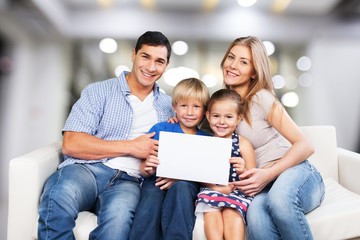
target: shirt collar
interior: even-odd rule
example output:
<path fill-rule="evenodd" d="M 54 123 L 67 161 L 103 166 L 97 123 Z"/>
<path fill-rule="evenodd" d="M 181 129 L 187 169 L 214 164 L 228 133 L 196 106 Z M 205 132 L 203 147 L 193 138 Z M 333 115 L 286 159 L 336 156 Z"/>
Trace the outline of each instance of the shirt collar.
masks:
<path fill-rule="evenodd" d="M 125 93 L 126 95 L 131 94 L 131 92 L 127 82 L 126 77 L 130 72 L 126 71 L 123 71 L 118 77 L 121 88 L 121 91 Z M 154 96 L 158 96 L 160 93 L 160 88 L 158 84 L 156 83 L 155 82 L 153 89 Z"/>

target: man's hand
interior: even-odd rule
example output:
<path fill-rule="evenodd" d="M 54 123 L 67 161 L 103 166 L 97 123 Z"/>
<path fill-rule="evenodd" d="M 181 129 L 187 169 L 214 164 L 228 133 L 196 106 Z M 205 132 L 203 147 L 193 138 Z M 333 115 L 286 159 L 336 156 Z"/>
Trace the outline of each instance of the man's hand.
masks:
<path fill-rule="evenodd" d="M 129 151 L 131 155 L 137 158 L 142 159 L 146 159 L 151 155 L 157 156 L 158 154 L 158 141 L 151 138 L 155 135 L 154 131 L 153 133 L 149 133 L 128 141 L 131 143 L 130 149 L 132 149 Z"/>

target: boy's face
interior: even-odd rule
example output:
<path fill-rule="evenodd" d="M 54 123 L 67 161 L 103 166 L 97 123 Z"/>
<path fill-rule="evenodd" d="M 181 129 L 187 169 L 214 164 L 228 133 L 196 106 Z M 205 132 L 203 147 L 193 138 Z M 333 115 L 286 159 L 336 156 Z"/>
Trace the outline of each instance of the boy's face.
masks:
<path fill-rule="evenodd" d="M 195 134 L 197 130 L 197 125 L 200 123 L 204 116 L 204 107 L 202 103 L 200 101 L 196 100 L 182 100 L 178 102 L 173 106 L 173 107 L 181 127 L 184 132 L 184 133 L 191 134 Z"/>
<path fill-rule="evenodd" d="M 167 59 L 168 49 L 164 46 L 155 46 L 143 45 L 136 54 L 134 49 L 132 55 L 133 67 L 132 71 L 136 77 L 136 80 L 139 85 L 146 88 L 152 88 L 154 84 L 162 75 L 166 69 L 168 64 Z"/>
<path fill-rule="evenodd" d="M 235 130 L 241 119 L 241 116 L 237 112 L 237 104 L 232 101 L 216 101 L 211 107 L 210 111 L 206 112 L 206 116 L 208 120 L 210 128 L 211 128 L 215 135 L 215 136 L 220 137 L 227 138 L 231 138 L 232 134 Z"/>

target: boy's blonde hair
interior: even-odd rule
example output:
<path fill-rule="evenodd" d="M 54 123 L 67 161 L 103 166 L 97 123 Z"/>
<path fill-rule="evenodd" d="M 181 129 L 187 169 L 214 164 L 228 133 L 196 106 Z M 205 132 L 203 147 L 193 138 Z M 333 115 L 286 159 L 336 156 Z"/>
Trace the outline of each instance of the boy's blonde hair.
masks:
<path fill-rule="evenodd" d="M 172 105 L 174 106 L 180 101 L 185 101 L 190 99 L 194 99 L 200 101 L 203 105 L 205 109 L 208 101 L 210 97 L 209 91 L 206 85 L 200 80 L 196 78 L 188 78 L 180 81 L 174 88 L 172 94 Z"/>

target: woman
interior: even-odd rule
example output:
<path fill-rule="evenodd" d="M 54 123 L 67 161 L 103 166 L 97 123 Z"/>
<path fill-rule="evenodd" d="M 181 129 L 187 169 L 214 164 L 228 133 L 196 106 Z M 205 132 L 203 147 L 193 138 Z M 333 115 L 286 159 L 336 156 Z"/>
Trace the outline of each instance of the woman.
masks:
<path fill-rule="evenodd" d="M 257 168 L 248 170 L 240 175 L 241 181 L 236 182 L 236 187 L 249 196 L 255 196 L 247 212 L 247 219 L 248 239 L 312 239 L 312 234 L 305 215 L 320 205 L 324 197 L 325 189 L 321 175 L 306 159 L 313 154 L 314 150 L 300 129 L 287 113 L 285 109 L 275 96 L 270 75 L 269 60 L 264 46 L 258 38 L 250 36 L 236 39 L 231 43 L 221 63 L 225 86 L 238 92 L 243 100 L 244 108 L 243 119 L 237 127 L 237 133 L 250 141 L 255 149 Z"/>

